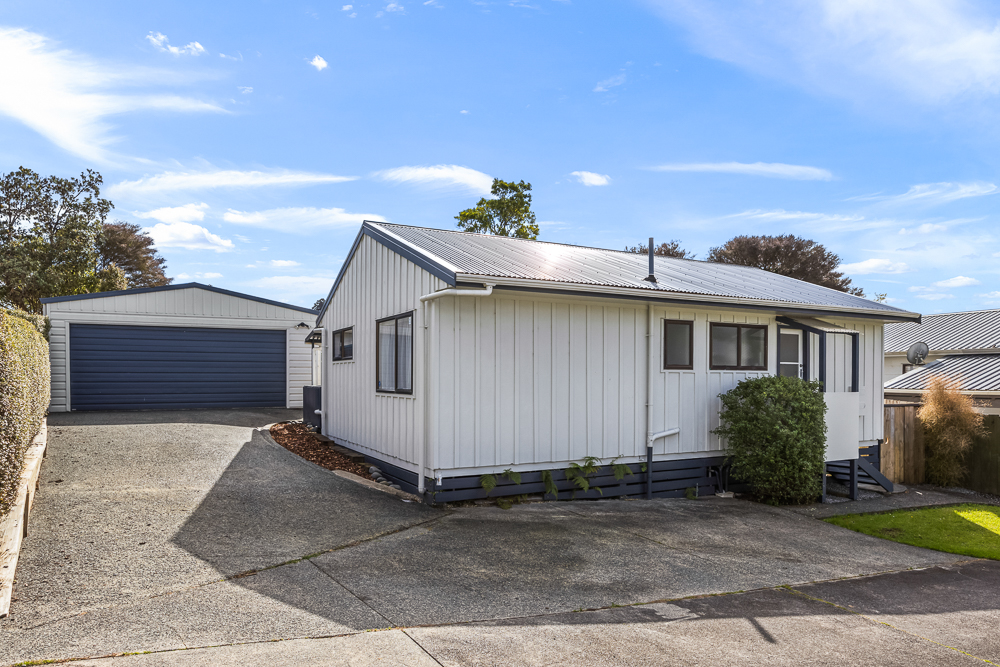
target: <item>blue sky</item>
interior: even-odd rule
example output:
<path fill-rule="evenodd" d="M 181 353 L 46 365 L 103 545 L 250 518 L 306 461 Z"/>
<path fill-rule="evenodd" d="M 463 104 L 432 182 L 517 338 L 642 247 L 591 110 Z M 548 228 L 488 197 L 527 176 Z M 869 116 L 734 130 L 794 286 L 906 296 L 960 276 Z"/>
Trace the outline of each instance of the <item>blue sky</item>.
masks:
<path fill-rule="evenodd" d="M 891 304 L 924 313 L 1000 307 L 1000 240 L 996 212 L 1000 191 L 1000 10 L 995 3 L 915 0 L 772 1 L 764 10 L 756 0 L 619 2 L 446 0 L 381 2 L 61 2 L 6 0 L 0 16 L 0 167 L 5 173 L 23 165 L 45 174 L 71 175 L 91 167 L 102 172 L 115 217 L 148 227 L 177 282 L 192 280 L 305 305 L 326 294 L 364 218 L 451 229 L 454 215 L 487 193 L 492 177 L 531 182 L 543 240 L 616 248 L 647 239 L 676 240 L 700 257 L 735 235 L 792 233 L 819 241 L 843 257 L 845 271 L 869 293 L 887 292 Z"/>

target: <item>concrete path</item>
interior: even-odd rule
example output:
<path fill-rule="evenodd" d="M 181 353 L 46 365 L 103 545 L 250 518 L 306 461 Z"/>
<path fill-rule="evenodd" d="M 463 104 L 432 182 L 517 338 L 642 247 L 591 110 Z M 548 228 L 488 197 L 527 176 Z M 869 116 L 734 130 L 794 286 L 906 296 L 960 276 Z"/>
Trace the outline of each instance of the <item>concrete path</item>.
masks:
<path fill-rule="evenodd" d="M 80 664 L 379 664 L 670 664 L 738 664 L 739 658 L 790 664 L 803 656 L 822 664 L 894 664 L 885 650 L 914 662 L 958 664 L 969 657 L 945 646 L 962 646 L 973 655 L 999 655 L 991 633 L 972 630 L 1000 626 L 1000 615 L 987 592 L 1000 584 L 996 563 L 959 565 L 959 557 L 871 538 L 783 509 L 732 500 L 608 501 L 522 505 L 507 511 L 488 507 L 438 511 L 351 483 L 264 441 L 252 428 L 293 415 L 275 410 L 57 414 L 50 419 L 50 448 L 19 571 L 11 617 L 0 622 L 0 664 L 31 660 L 97 657 L 148 651 L 155 653 L 86 662 Z M 891 626 L 869 619 L 894 608 Z M 688 601 L 680 597 L 754 591 Z"/>

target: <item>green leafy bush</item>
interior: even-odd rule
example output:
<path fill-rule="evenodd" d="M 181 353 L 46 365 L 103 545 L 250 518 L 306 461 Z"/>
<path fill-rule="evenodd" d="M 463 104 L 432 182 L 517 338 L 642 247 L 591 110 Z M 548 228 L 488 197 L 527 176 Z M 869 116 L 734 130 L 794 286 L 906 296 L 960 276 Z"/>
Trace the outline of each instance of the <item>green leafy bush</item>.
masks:
<path fill-rule="evenodd" d="M 726 439 L 728 456 L 733 477 L 748 483 L 755 497 L 769 504 L 810 502 L 819 496 L 825 464 L 826 427 L 825 422 L 826 405 L 818 382 L 808 382 L 795 378 L 766 376 L 742 381 L 728 393 L 719 395 L 722 401 L 721 425 L 713 432 Z"/>
<path fill-rule="evenodd" d="M 0 517 L 6 515 L 15 501 L 25 453 L 34 437 L 38 432 L 49 405 L 50 393 L 50 375 L 48 347 L 45 337 L 48 326 L 45 318 L 17 311 L 0 309 Z"/>

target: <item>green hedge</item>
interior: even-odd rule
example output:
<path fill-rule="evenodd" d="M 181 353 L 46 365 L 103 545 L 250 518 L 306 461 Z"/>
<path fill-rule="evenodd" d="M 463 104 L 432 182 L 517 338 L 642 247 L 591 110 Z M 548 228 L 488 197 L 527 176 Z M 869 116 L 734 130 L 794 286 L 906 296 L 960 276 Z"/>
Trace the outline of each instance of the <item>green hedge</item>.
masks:
<path fill-rule="evenodd" d="M 25 453 L 32 440 L 39 430 L 50 401 L 50 369 L 46 334 L 49 326 L 46 318 L 18 311 L 0 309 L 0 517 L 6 515 L 15 501 Z"/>
<path fill-rule="evenodd" d="M 720 396 L 722 407 L 720 414 L 721 425 L 713 432 L 725 439 L 733 477 L 748 484 L 757 499 L 770 504 L 813 502 L 819 495 L 825 466 L 826 425 L 825 421 L 826 405 L 818 382 L 807 382 L 797 378 L 766 376 L 740 382 L 734 389 Z"/>

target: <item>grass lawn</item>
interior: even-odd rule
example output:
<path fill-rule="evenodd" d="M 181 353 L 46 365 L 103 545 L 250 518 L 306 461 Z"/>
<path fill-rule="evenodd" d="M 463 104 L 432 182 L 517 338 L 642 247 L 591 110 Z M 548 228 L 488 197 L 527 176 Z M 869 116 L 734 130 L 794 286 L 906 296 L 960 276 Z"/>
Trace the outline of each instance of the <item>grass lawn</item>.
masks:
<path fill-rule="evenodd" d="M 991 505 L 963 504 L 963 505 L 895 511 L 887 513 L 846 515 L 828 518 L 828 522 L 862 533 L 903 543 L 950 553 L 1000 560 L 1000 507 Z"/>

